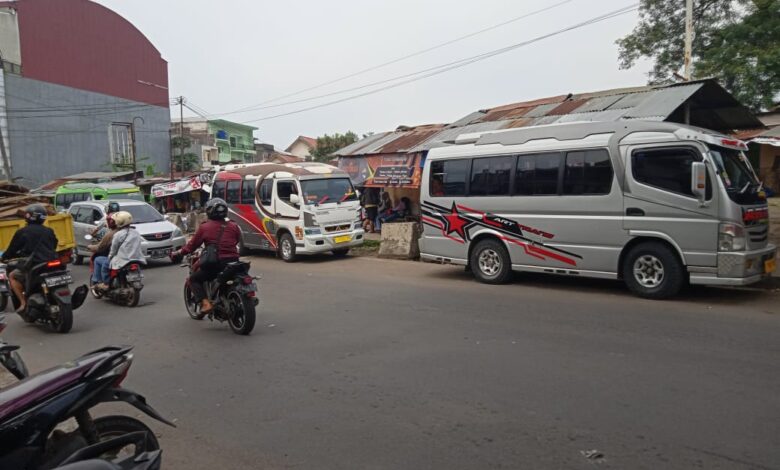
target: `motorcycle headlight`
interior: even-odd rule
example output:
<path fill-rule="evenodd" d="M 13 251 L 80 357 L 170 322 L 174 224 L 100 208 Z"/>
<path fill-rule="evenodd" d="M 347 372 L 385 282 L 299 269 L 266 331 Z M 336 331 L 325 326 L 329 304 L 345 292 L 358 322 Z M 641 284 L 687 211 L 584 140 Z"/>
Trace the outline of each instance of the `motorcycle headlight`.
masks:
<path fill-rule="evenodd" d="M 723 252 L 743 251 L 746 247 L 745 229 L 741 225 L 730 223 L 723 223 L 719 225 L 718 251 Z"/>

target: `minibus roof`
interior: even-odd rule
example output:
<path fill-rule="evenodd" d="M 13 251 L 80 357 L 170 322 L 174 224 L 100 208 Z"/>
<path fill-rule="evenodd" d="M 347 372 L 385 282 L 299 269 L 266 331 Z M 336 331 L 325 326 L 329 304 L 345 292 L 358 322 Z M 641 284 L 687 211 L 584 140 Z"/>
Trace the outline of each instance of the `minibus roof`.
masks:
<path fill-rule="evenodd" d="M 272 173 L 287 173 L 291 176 L 298 177 L 348 177 L 347 173 L 340 169 L 331 165 L 315 162 L 299 162 L 297 163 L 263 163 L 243 168 L 235 169 L 218 173 L 215 179 L 232 179 L 227 174 L 239 175 L 243 177 L 251 176 L 262 177 Z"/>
<path fill-rule="evenodd" d="M 136 190 L 141 191 L 138 187 L 131 183 L 125 182 L 90 183 L 88 182 L 79 182 L 75 183 L 68 183 L 59 187 L 57 192 L 78 191 L 86 191 L 98 189 L 109 191 L 119 191 Z"/>

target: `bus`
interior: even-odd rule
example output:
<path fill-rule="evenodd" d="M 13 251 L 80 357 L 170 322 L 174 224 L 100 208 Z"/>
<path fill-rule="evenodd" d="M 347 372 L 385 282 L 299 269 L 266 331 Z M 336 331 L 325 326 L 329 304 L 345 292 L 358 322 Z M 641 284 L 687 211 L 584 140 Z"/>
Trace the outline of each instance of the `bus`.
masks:
<path fill-rule="evenodd" d="M 665 122 L 625 121 L 562 124 L 460 135 L 452 145 L 430 150 L 424 165 L 421 200 L 424 229 L 420 240 L 421 258 L 426 261 L 466 265 L 479 282 L 506 283 L 512 271 L 519 271 L 622 280 L 633 294 L 657 300 L 674 296 L 685 283 L 720 286 L 750 285 L 770 275 L 776 268 L 776 247 L 768 243 L 768 206 L 763 188 L 745 154 L 746 143 L 709 130 Z"/>
<path fill-rule="evenodd" d="M 275 251 L 282 260 L 292 263 L 298 255 L 331 252 L 336 256 L 342 257 L 347 255 L 350 249 L 363 244 L 364 232 L 361 224 L 359 199 L 347 173 L 333 166 L 312 162 L 282 164 L 262 163 L 218 172 L 213 179 L 210 196 L 223 198 L 229 205 L 229 218 L 238 224 L 242 231 L 241 250 L 258 249 Z"/>
<path fill-rule="evenodd" d="M 73 202 L 78 202 L 100 200 L 132 200 L 145 202 L 144 196 L 138 187 L 131 183 L 121 182 L 110 182 L 108 183 L 69 183 L 61 186 L 56 190 L 55 197 L 55 206 L 60 210 L 67 210 Z"/>

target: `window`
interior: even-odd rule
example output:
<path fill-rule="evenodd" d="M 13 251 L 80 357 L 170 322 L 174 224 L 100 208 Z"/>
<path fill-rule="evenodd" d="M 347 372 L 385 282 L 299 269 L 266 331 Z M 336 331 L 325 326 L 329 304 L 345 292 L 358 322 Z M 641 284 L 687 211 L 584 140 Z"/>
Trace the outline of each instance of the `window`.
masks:
<path fill-rule="evenodd" d="M 431 165 L 429 194 L 434 197 L 445 196 L 462 196 L 466 194 L 466 183 L 468 176 L 471 161 L 466 159 L 458 160 L 434 161 Z"/>
<path fill-rule="evenodd" d="M 92 223 L 102 220 L 104 216 L 102 212 L 100 210 L 96 209 L 92 209 L 91 220 Z"/>
<path fill-rule="evenodd" d="M 158 211 L 148 204 L 134 204 L 132 205 L 123 205 L 122 210 L 129 212 L 132 216 L 134 225 L 138 224 L 159 222 L 165 219 Z"/>
<path fill-rule="evenodd" d="M 277 190 L 278 198 L 288 204 L 293 205 L 290 201 L 290 194 L 298 194 L 296 185 L 294 181 L 277 181 Z"/>
<path fill-rule="evenodd" d="M 327 179 L 318 179 L 301 181 L 304 203 L 316 205 L 330 203 L 338 203 L 359 200 L 349 178 L 329 178 Z"/>
<path fill-rule="evenodd" d="M 262 206 L 271 206 L 272 200 L 272 196 L 273 180 L 269 179 L 262 180 L 259 190 L 260 198 Z"/>
<path fill-rule="evenodd" d="M 558 179 L 561 160 L 561 155 L 557 153 L 552 153 L 548 154 L 538 154 L 520 155 L 517 162 L 514 193 L 517 195 L 553 195 L 558 194 Z"/>
<path fill-rule="evenodd" d="M 220 180 L 214 183 L 212 190 L 212 198 L 224 198 L 225 196 L 226 181 Z"/>
<path fill-rule="evenodd" d="M 252 179 L 253 180 L 244 180 L 242 188 L 242 204 L 255 204 L 255 188 L 256 180 Z"/>
<path fill-rule="evenodd" d="M 133 160 L 132 151 L 132 132 L 130 123 L 111 123 L 109 126 L 109 138 L 110 162 L 116 165 L 132 165 Z"/>
<path fill-rule="evenodd" d="M 611 190 L 613 174 L 610 158 L 606 150 L 592 150 L 569 152 L 566 156 L 565 170 L 563 184 L 563 194 L 578 195 L 590 195 L 609 194 Z"/>
<path fill-rule="evenodd" d="M 236 137 L 232 136 L 231 136 L 229 140 L 230 142 L 230 146 L 232 147 L 236 147 L 238 139 Z"/>
<path fill-rule="evenodd" d="M 635 180 L 650 186 L 683 195 L 693 197 L 692 188 L 692 162 L 701 161 L 702 157 L 692 148 L 656 148 L 656 149 L 638 150 L 632 154 L 632 173 Z"/>
<path fill-rule="evenodd" d="M 227 203 L 233 204 L 240 203 L 241 185 L 241 180 L 231 180 L 227 182 L 226 198 L 225 199 Z"/>
<path fill-rule="evenodd" d="M 510 195 L 510 182 L 511 174 L 515 161 L 515 156 L 507 156 L 505 157 L 477 158 L 473 160 L 471 174 L 471 180 L 470 184 L 469 195 L 476 196 Z"/>
<path fill-rule="evenodd" d="M 83 207 L 77 207 L 72 211 L 72 215 L 75 222 L 82 223 L 90 223 L 88 220 L 91 213 L 91 209 Z"/>

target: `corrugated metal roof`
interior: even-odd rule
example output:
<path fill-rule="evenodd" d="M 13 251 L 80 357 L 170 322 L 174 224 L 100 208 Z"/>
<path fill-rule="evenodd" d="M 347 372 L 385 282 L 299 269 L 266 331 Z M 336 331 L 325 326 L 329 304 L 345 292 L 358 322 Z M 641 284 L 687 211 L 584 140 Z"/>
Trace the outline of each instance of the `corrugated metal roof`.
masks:
<path fill-rule="evenodd" d="M 536 107 L 528 112 L 524 114 L 524 117 L 528 117 L 532 118 L 546 116 L 552 110 L 558 107 L 560 103 L 551 103 L 547 104 L 540 105 Z"/>
<path fill-rule="evenodd" d="M 442 130 L 443 126 L 434 127 L 420 130 L 415 130 L 404 132 L 397 138 L 382 147 L 377 153 L 398 153 L 405 152 L 414 147 L 424 142 L 434 135 L 438 133 Z"/>
<path fill-rule="evenodd" d="M 443 146 L 445 141 L 451 141 L 460 135 L 467 133 L 501 129 L 507 125 L 507 121 L 492 121 L 490 122 L 477 123 L 455 128 L 447 128 L 441 131 L 430 139 L 411 149 L 410 152 L 417 152 L 431 149 L 432 148 Z"/>
<path fill-rule="evenodd" d="M 626 113 L 625 117 L 630 118 L 641 118 L 645 116 L 669 116 L 703 86 L 702 82 L 696 84 L 679 86 L 654 90 L 640 103 Z"/>
<path fill-rule="evenodd" d="M 467 125 L 485 116 L 487 114 L 483 111 L 476 111 L 452 123 L 447 127 L 458 127 Z"/>
<path fill-rule="evenodd" d="M 363 154 L 359 151 L 370 145 L 383 137 L 392 133 L 388 132 L 382 132 L 367 137 L 345 147 L 334 153 L 334 155 L 339 156 L 346 156 L 356 154 Z"/>
<path fill-rule="evenodd" d="M 599 96 L 590 98 L 586 103 L 577 109 L 577 112 L 583 113 L 585 112 L 602 111 L 606 109 L 612 105 L 624 96 L 626 96 L 622 94 L 616 94 L 618 95 Z"/>

